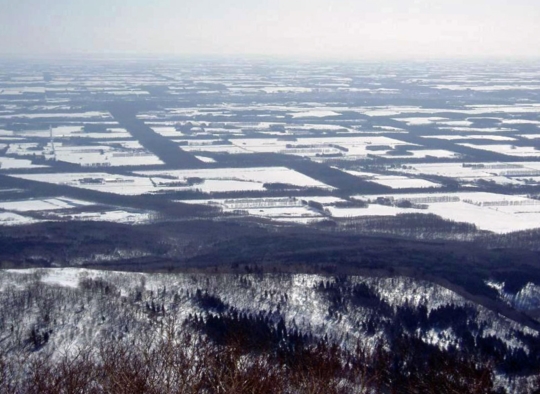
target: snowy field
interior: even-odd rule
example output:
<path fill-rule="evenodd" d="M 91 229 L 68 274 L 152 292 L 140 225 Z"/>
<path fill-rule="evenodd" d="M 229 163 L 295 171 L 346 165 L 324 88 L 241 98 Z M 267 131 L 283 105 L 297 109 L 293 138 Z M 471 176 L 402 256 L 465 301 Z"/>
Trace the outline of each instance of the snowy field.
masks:
<path fill-rule="evenodd" d="M 423 114 L 433 118 L 433 115 L 447 113 L 468 115 L 475 116 L 481 115 L 530 114 L 540 114 L 540 103 L 533 103 L 529 104 L 521 103 L 510 105 L 505 104 L 497 105 L 493 105 L 489 104 L 485 105 L 466 105 L 462 108 L 425 108 L 413 106 L 386 106 L 362 107 L 353 109 L 363 114 L 374 117 L 379 116 L 394 116 L 410 114 Z"/>
<path fill-rule="evenodd" d="M 505 163 L 487 162 L 481 163 L 433 163 L 415 164 L 407 165 L 406 168 L 392 169 L 394 171 L 411 175 L 440 176 L 452 178 L 466 184 L 470 184 L 479 181 L 489 181 L 504 185 L 512 184 L 519 185 L 523 185 L 531 181 L 534 183 L 536 177 L 540 176 L 540 163 L 536 162 L 509 162 Z"/>
<path fill-rule="evenodd" d="M 521 157 L 540 157 L 540 150 L 538 150 L 533 147 L 525 147 L 506 144 L 496 145 L 481 145 L 464 143 L 458 145 L 466 146 L 471 148 L 484 150 L 492 152 L 499 153 L 510 156 Z"/>
<path fill-rule="evenodd" d="M 314 89 L 304 87 L 292 86 L 270 86 L 266 87 L 260 88 L 260 90 L 270 94 L 275 93 L 303 93 L 310 92 Z"/>
<path fill-rule="evenodd" d="M 503 141 L 515 141 L 516 139 L 512 137 L 497 135 L 491 135 L 483 134 L 479 135 L 473 134 L 469 135 L 468 133 L 464 135 L 427 135 L 422 138 L 428 138 L 448 140 L 450 141 L 455 140 L 482 140 Z"/>
<path fill-rule="evenodd" d="M 14 201 L 0 201 L 0 209 L 8 211 L 24 212 L 31 211 L 38 211 L 59 210 L 75 208 L 92 205 L 94 204 L 90 202 L 72 199 L 65 197 L 59 197 L 57 198 L 37 199 L 33 199 Z"/>
<path fill-rule="evenodd" d="M 40 165 L 32 164 L 31 160 L 23 159 L 17 159 L 9 157 L 0 157 L 0 170 L 21 169 L 47 168 L 47 165 Z"/>
<path fill-rule="evenodd" d="M 421 125 L 430 125 L 439 121 L 443 121 L 448 120 L 448 118 L 438 117 L 412 117 L 408 118 L 394 118 L 394 120 L 405 123 L 409 126 L 414 125 L 414 126 Z"/>
<path fill-rule="evenodd" d="M 437 188 L 442 186 L 437 183 L 422 179 L 411 177 L 396 175 L 384 175 L 366 172 L 350 170 L 341 170 L 345 172 L 365 180 L 393 188 L 394 189 L 421 188 Z"/>
<path fill-rule="evenodd" d="M 435 213 L 445 218 L 474 222 L 478 227 L 499 232 L 533 227 L 538 215 L 537 205 L 517 199 L 511 204 L 492 201 L 479 202 L 473 199 L 431 204 L 425 209 L 407 209 L 371 203 L 367 208 L 338 208 L 354 194 L 364 193 L 361 180 L 391 188 L 396 194 L 405 189 L 422 189 L 434 193 L 445 189 L 490 190 L 496 185 L 507 193 L 526 194 L 540 183 L 540 147 L 540 100 L 535 96 L 540 88 L 540 73 L 536 66 L 517 65 L 510 71 L 490 65 L 489 71 L 470 64 L 461 70 L 435 63 L 428 67 L 395 65 L 387 69 L 365 65 L 266 65 L 262 67 L 235 62 L 225 64 L 161 65 L 125 72 L 116 67 L 95 69 L 89 64 L 81 69 L 64 63 L 49 73 L 23 68 L 0 72 L 0 169 L 2 175 L 120 195 L 163 194 L 165 201 L 175 192 L 205 192 L 205 203 L 222 204 L 211 193 L 257 192 L 250 195 L 286 196 L 290 188 L 320 188 L 335 196 L 304 198 L 321 204 L 336 217 L 395 215 L 408 212 Z M 102 217 L 123 222 L 145 221 L 144 214 L 110 210 L 99 213 L 78 213 L 84 203 L 57 197 L 0 203 L 5 222 L 16 223 L 35 218 L 97 220 Z M 198 169 L 169 168 L 142 138 L 142 144 L 127 131 L 129 122 L 115 118 L 106 110 L 112 101 L 150 102 L 155 99 L 158 106 L 133 105 L 141 111 L 133 115 L 160 135 L 163 144 L 191 153 L 199 160 Z M 257 206 L 226 208 L 254 216 L 298 222 L 325 215 L 303 206 Z M 367 171 L 345 171 L 358 178 L 358 184 L 344 185 L 350 177 L 343 175 L 334 181 L 343 190 L 337 190 L 321 181 L 333 173 L 325 173 L 324 165 L 340 165 Z M 506 155 L 508 163 L 483 163 L 489 152 Z M 305 159 L 310 176 L 289 169 Z M 280 192 L 273 183 L 293 185 Z M 126 166 L 141 166 L 136 174 Z M 156 167 L 165 171 L 141 171 Z"/>
<path fill-rule="evenodd" d="M 364 208 L 360 208 L 350 212 L 352 216 L 360 217 L 365 216 L 381 215 L 386 212 L 390 215 L 395 215 L 399 213 L 413 213 L 434 214 L 448 220 L 473 224 L 479 229 L 499 233 L 503 233 L 540 228 L 540 201 L 518 196 L 510 196 L 492 193 L 478 192 L 466 192 L 462 193 L 449 193 L 439 194 L 435 193 L 388 195 L 376 196 L 397 200 L 409 201 L 427 206 L 426 210 L 413 208 L 401 209 L 396 207 L 371 204 L 365 214 L 363 212 Z M 365 201 L 374 201 L 375 196 L 355 196 L 354 198 Z M 346 213 L 337 211 L 336 214 Z"/>
<path fill-rule="evenodd" d="M 133 175 L 108 174 L 103 172 L 87 173 L 50 173 L 45 175 L 41 174 L 17 174 L 12 176 L 24 179 L 72 186 L 92 190 L 125 195 L 136 195 L 175 190 L 179 191 L 196 190 L 209 193 L 215 192 L 260 191 L 265 190 L 264 183 L 283 183 L 301 187 L 311 187 L 331 190 L 331 187 L 293 170 L 283 167 L 262 167 L 260 168 L 238 168 L 234 169 L 226 168 L 195 170 L 178 170 L 146 171 L 138 172 Z M 201 182 L 190 184 L 189 179 L 199 178 Z"/>
<path fill-rule="evenodd" d="M 66 143 L 57 141 L 52 145 L 50 141 L 45 144 L 33 143 L 13 143 L 9 145 L 7 152 L 8 154 L 20 156 L 36 156 L 42 158 L 79 165 L 85 167 L 107 167 L 157 165 L 164 164 L 161 160 L 141 146 L 138 141 L 130 140 L 119 140 L 121 141 L 108 142 L 106 141 L 99 145 L 86 145 Z M 0 163 L 6 160 L 6 165 L 12 168 L 35 168 L 36 166 L 28 167 L 27 160 L 18 162 L 14 159 L 0 158 Z"/>
<path fill-rule="evenodd" d="M 386 186 L 390 187 L 393 189 L 423 188 L 438 188 L 442 185 L 433 182 L 421 179 L 410 178 L 403 176 L 389 176 L 381 175 L 370 181 Z"/>
<path fill-rule="evenodd" d="M 231 139 L 230 142 L 244 153 L 273 153 L 277 152 L 287 154 L 309 157 L 313 157 L 322 154 L 340 154 L 346 156 L 367 156 L 368 154 L 381 155 L 386 154 L 389 150 L 401 145 L 411 145 L 399 140 L 382 136 L 361 137 L 357 136 L 352 137 L 340 136 L 338 137 L 316 138 L 308 137 L 298 138 L 294 141 L 287 140 L 276 138 L 247 138 Z M 371 150 L 369 146 L 379 146 L 377 145 L 390 147 L 389 149 L 379 150 Z"/>
<path fill-rule="evenodd" d="M 30 156 L 37 155 L 41 156 L 43 151 L 39 143 L 33 143 L 24 142 L 20 143 L 10 143 L 6 152 L 6 153 L 10 155 L 25 156 Z"/>
<path fill-rule="evenodd" d="M 451 127 L 447 126 L 439 126 L 438 129 L 447 132 L 454 132 L 462 134 L 467 133 L 499 133 L 503 132 L 505 133 L 512 132 L 516 132 L 517 130 L 512 128 L 502 127 L 467 127 L 463 126 L 459 127 L 455 126 Z"/>
<path fill-rule="evenodd" d="M 74 113 L 26 113 L 7 115 L 0 115 L 0 119 L 43 119 L 65 119 L 69 118 L 74 119 L 97 119 L 101 120 L 108 119 L 112 119 L 111 115 L 107 112 L 91 111 L 90 112 Z"/>
<path fill-rule="evenodd" d="M 197 145 L 189 146 L 181 145 L 180 148 L 187 152 L 202 152 L 219 153 L 240 154 L 251 153 L 246 150 L 241 148 L 234 145 L 225 144 L 223 145 Z"/>
<path fill-rule="evenodd" d="M 407 154 L 399 155 L 400 154 L 390 153 L 393 151 L 382 151 L 368 152 L 371 154 L 378 155 L 382 157 L 389 158 L 400 158 L 405 159 L 410 158 L 419 159 L 432 158 L 447 159 L 459 157 L 459 154 L 447 150 L 437 149 L 416 149 L 407 151 Z"/>
<path fill-rule="evenodd" d="M 157 133 L 165 137 L 179 137 L 183 135 L 182 132 L 175 130 L 177 129 L 173 126 L 155 126 L 151 125 L 152 130 Z"/>
<path fill-rule="evenodd" d="M 84 126 L 82 125 L 69 125 L 52 127 L 52 134 L 55 139 L 79 138 L 98 139 L 96 140 L 104 139 L 131 138 L 131 135 L 123 128 L 118 127 L 106 128 L 104 132 L 88 132 L 84 130 Z M 36 137 L 49 139 L 51 135 L 51 131 L 47 129 L 45 130 L 34 130 L 17 132 L 12 135 L 15 135 L 25 137 Z"/>
<path fill-rule="evenodd" d="M 287 198 L 259 198 L 257 199 L 219 199 L 197 200 L 183 200 L 178 202 L 193 204 L 207 204 L 212 206 L 221 208 L 222 212 L 270 219 L 275 221 L 290 222 L 305 224 L 324 219 L 324 216 L 319 212 L 302 203 L 300 198 L 291 199 Z M 313 201 L 317 199 L 307 198 L 306 199 Z M 319 200 L 324 201 L 324 197 Z M 330 200 L 335 202 L 335 199 Z"/>
<path fill-rule="evenodd" d="M 261 167 L 259 168 L 221 168 L 197 170 L 178 170 L 146 171 L 136 172 L 136 174 L 152 177 L 171 177 L 177 180 L 184 180 L 190 178 L 202 178 L 205 182 L 194 187 L 208 192 L 219 191 L 252 190 L 263 190 L 264 183 L 282 183 L 289 184 L 301 187 L 313 187 L 327 189 L 332 189 L 332 187 L 300 173 L 296 171 L 283 167 Z"/>
<path fill-rule="evenodd" d="M 339 218 L 354 218 L 358 217 L 381 216 L 395 216 L 399 214 L 412 213 L 418 213 L 419 210 L 414 210 L 395 207 L 391 206 L 387 206 L 375 204 L 371 204 L 364 208 L 347 208 L 329 207 L 328 209 L 332 217 Z"/>
<path fill-rule="evenodd" d="M 487 85 L 489 86 L 481 85 L 438 85 L 431 88 L 435 89 L 461 91 L 472 90 L 470 91 L 491 92 L 503 91 L 516 90 L 540 90 L 540 85 Z"/>
<path fill-rule="evenodd" d="M 12 175 L 15 177 L 35 181 L 44 182 L 62 185 L 66 185 L 91 190 L 124 195 L 138 195 L 158 191 L 149 177 L 145 177 L 118 175 L 114 175 L 101 172 L 95 173 L 59 173 L 37 174 L 22 174 Z"/>
<path fill-rule="evenodd" d="M 123 145 L 122 142 L 114 142 L 122 147 L 117 147 L 108 145 L 72 146 L 55 146 L 53 157 L 58 161 L 76 164 L 85 167 L 108 167 L 158 165 L 164 164 L 159 158 L 147 151 L 136 141 L 131 141 L 131 146 L 126 146 L 125 141 Z"/>
<path fill-rule="evenodd" d="M 197 155 L 194 157 L 204 163 L 216 163 L 216 160 L 212 158 L 204 156 L 197 156 Z"/>
<path fill-rule="evenodd" d="M 295 118 L 316 118 L 329 117 L 340 116 L 340 114 L 336 112 L 327 110 L 312 110 L 308 111 L 300 112 L 295 112 L 291 113 L 292 117 Z"/>
<path fill-rule="evenodd" d="M 22 225 L 31 224 L 39 222 L 39 220 L 24 216 L 15 213 L 9 212 L 0 212 L 0 226 L 5 226 Z"/>
<path fill-rule="evenodd" d="M 132 212 L 121 209 L 116 209 L 108 210 L 107 209 L 97 212 L 81 212 L 77 213 L 69 212 L 48 212 L 44 215 L 47 220 L 55 221 L 60 220 L 93 221 L 98 221 L 118 223 L 129 224 L 133 224 L 133 225 L 150 223 L 155 219 L 155 215 L 153 213 L 145 212 Z"/>

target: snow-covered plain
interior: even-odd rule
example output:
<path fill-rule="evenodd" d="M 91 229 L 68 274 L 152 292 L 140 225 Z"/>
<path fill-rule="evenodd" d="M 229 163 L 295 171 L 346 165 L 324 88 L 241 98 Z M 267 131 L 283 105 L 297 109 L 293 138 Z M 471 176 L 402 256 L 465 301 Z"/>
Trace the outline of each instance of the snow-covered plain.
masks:
<path fill-rule="evenodd" d="M 46 220 L 55 221 L 59 220 L 92 221 L 108 222 L 130 224 L 136 225 L 149 223 L 155 220 L 155 215 L 150 212 L 132 212 L 121 209 L 116 209 L 113 208 L 109 209 L 104 209 L 97 212 L 79 212 L 75 213 L 71 212 L 47 212 L 44 216 Z"/>
<path fill-rule="evenodd" d="M 467 140 L 474 139 L 472 140 L 479 139 L 483 140 L 502 141 L 515 141 L 515 138 L 506 136 L 496 135 L 480 134 L 482 135 L 470 134 L 466 134 L 464 135 L 427 135 L 422 138 L 430 138 L 448 140 Z"/>
<path fill-rule="evenodd" d="M 11 176 L 19 178 L 62 185 L 63 184 L 80 188 L 111 193 L 127 195 L 138 195 L 158 191 L 149 177 L 114 175 L 100 172 L 94 173 L 57 173 L 37 174 L 15 174 Z"/>
<path fill-rule="evenodd" d="M 383 175 L 372 173 L 350 170 L 345 170 L 343 171 L 365 180 L 387 186 L 393 189 L 422 188 L 437 188 L 442 186 L 440 184 L 430 181 L 422 179 L 397 175 Z"/>
<path fill-rule="evenodd" d="M 311 110 L 307 111 L 301 112 L 296 112 L 292 113 L 292 117 L 295 118 L 306 118 L 315 117 L 313 118 L 330 117 L 339 116 L 340 114 L 334 111 L 326 110 Z"/>
<path fill-rule="evenodd" d="M 493 182 L 502 185 L 507 185 L 512 184 L 519 185 L 523 185 L 529 182 L 535 182 L 536 177 L 540 176 L 540 163 L 527 161 L 528 162 L 510 162 L 500 163 L 494 162 L 472 163 L 425 163 L 408 165 L 403 168 L 392 169 L 397 173 L 421 176 L 441 176 L 455 179 L 466 185 L 470 185 L 480 181 L 485 182 Z"/>
<path fill-rule="evenodd" d="M 0 225 L 5 226 L 22 225 L 36 223 L 40 221 L 33 218 L 20 215 L 15 213 L 9 212 L 0 212 Z"/>
<path fill-rule="evenodd" d="M 400 200 L 425 205 L 426 207 L 421 209 L 415 208 L 400 208 L 373 203 L 367 208 L 358 208 L 346 210 L 331 210 L 332 214 L 337 217 L 392 216 L 401 213 L 434 214 L 444 219 L 453 221 L 473 224 L 479 229 L 499 233 L 505 233 L 540 228 L 540 202 L 525 197 L 513 196 L 482 192 L 463 192 L 459 193 L 436 193 L 402 194 L 374 196 L 355 196 L 354 198 L 364 201 L 374 201 L 377 196 L 393 200 Z"/>
<path fill-rule="evenodd" d="M 9 115 L 0 115 L 0 119 L 15 119 L 19 118 L 36 119 L 44 118 L 45 119 L 64 119 L 68 118 L 77 119 L 85 118 L 83 119 L 112 119 L 111 115 L 107 112 L 93 111 L 88 112 L 74 113 L 25 113 Z"/>
<path fill-rule="evenodd" d="M 175 190 L 199 190 L 203 192 L 224 192 L 265 190 L 264 185 L 268 183 L 283 183 L 301 187 L 311 187 L 331 190 L 333 188 L 298 172 L 284 167 L 263 167 L 259 168 L 248 168 L 232 169 L 226 168 L 195 170 L 169 170 L 137 172 L 133 175 L 126 175 L 110 174 L 102 172 L 76 173 L 49 173 L 45 176 L 41 174 L 13 174 L 14 177 L 36 181 L 67 185 L 92 190 L 125 195 L 136 195 Z M 203 183 L 188 184 L 190 178 L 201 178 Z"/>
<path fill-rule="evenodd" d="M 230 142 L 240 149 L 242 153 L 273 153 L 277 152 L 287 154 L 310 157 L 314 157 L 323 154 L 339 154 L 345 156 L 349 156 L 385 155 L 389 150 L 401 145 L 412 145 L 396 139 L 383 136 L 341 136 L 333 137 L 316 138 L 312 137 L 300 137 L 293 141 L 277 138 L 247 138 L 231 139 Z M 375 145 L 388 146 L 390 149 L 382 150 L 371 150 L 370 147 Z M 432 153 L 436 154 L 436 151 L 431 151 L 426 154 Z M 454 155 L 449 151 L 449 156 Z"/>
<path fill-rule="evenodd" d="M 21 169 L 42 168 L 46 168 L 46 165 L 41 165 L 33 164 L 31 160 L 23 159 L 19 159 L 8 157 L 0 157 L 0 170 Z"/>
<path fill-rule="evenodd" d="M 64 197 L 57 197 L 59 198 L 35 199 L 12 201 L 0 201 L 0 209 L 19 212 L 34 211 L 38 211 L 59 210 L 92 205 L 90 202 L 72 199 Z"/>
<path fill-rule="evenodd" d="M 214 206 L 220 207 L 223 212 L 271 219 L 277 221 L 293 222 L 307 224 L 324 219 L 322 213 L 303 204 L 301 198 L 256 198 L 252 199 L 219 199 L 197 200 L 183 200 L 178 202 L 193 204 L 208 204 Z M 317 198 L 305 197 L 307 201 L 314 201 L 322 203 L 332 203 L 340 199 L 329 197 L 321 197 Z"/>
<path fill-rule="evenodd" d="M 265 183 L 282 183 L 289 184 L 301 187 L 312 187 L 328 189 L 333 188 L 325 184 L 291 169 L 283 167 L 261 167 L 259 168 L 219 168 L 211 169 L 147 171 L 136 172 L 136 174 L 153 177 L 161 177 L 165 176 L 180 180 L 194 177 L 205 179 L 204 183 L 194 186 L 204 191 L 223 191 L 246 190 L 262 190 Z"/>
<path fill-rule="evenodd" d="M 105 167 L 132 166 L 159 165 L 164 164 L 159 158 L 147 151 L 136 141 L 132 141 L 134 146 L 129 146 L 116 147 L 108 145 L 73 146 L 55 145 L 54 158 L 59 161 L 76 164 L 86 167 Z M 122 142 L 115 142 L 115 144 L 122 145 Z"/>
<path fill-rule="evenodd" d="M 511 145 L 507 144 L 493 145 L 481 145 L 464 143 L 459 145 L 461 145 L 473 148 L 478 149 L 489 151 L 497 153 L 501 153 L 509 156 L 522 157 L 540 157 L 540 151 L 533 147 L 527 147 Z"/>

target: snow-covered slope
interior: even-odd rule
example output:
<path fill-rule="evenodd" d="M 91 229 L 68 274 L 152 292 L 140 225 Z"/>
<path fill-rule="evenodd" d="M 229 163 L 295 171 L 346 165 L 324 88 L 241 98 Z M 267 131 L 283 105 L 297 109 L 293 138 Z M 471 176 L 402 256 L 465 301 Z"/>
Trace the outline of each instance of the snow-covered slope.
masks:
<path fill-rule="evenodd" d="M 474 304 L 446 288 L 427 282 L 403 277 L 387 278 L 356 277 L 338 278 L 304 274 L 246 275 L 160 274 L 126 273 L 69 268 L 56 269 L 8 270 L 0 272 L 0 295 L 3 305 L 12 306 L 3 309 L 0 326 L 3 331 L 15 326 L 19 336 L 8 335 L 8 341 L 21 344 L 28 332 L 34 328 L 51 332 L 44 349 L 54 353 L 62 352 L 79 345 L 92 343 L 107 334 L 122 338 L 130 337 L 163 316 L 174 314 L 179 323 L 190 315 L 214 313 L 212 308 L 206 308 L 197 302 L 196 292 L 215 297 L 228 308 L 255 315 L 262 311 L 274 317 L 275 323 L 283 318 L 288 329 L 309 332 L 318 337 L 326 336 L 346 346 L 352 346 L 359 340 L 376 341 L 384 334 L 378 327 L 374 332 L 366 328 L 371 320 L 379 324 L 393 324 L 397 310 L 424 310 L 427 318 L 435 311 L 445 307 L 463 308 L 471 314 L 467 319 L 475 319 L 475 326 L 481 327 L 476 334 L 482 337 L 497 337 L 510 348 L 528 348 L 516 335 L 517 332 L 537 336 L 536 332 L 487 309 Z M 460 346 L 460 337 L 454 334 L 452 327 L 431 327 L 423 331 L 416 327 L 419 336 L 427 342 L 437 344 L 443 347 Z M 352 290 L 358 286 L 371 294 L 358 296 Z M 156 308 L 165 313 L 152 313 Z"/>
<path fill-rule="evenodd" d="M 538 332 L 465 299 L 451 290 L 429 282 L 403 277 L 336 277 L 310 274 L 162 274 L 130 273 L 68 268 L 51 269 L 1 270 L 0 278 L 0 356 L 9 363 L 27 357 L 44 357 L 48 360 L 62 360 L 64 356 L 74 357 L 82 351 L 98 351 L 104 343 L 114 342 L 136 347 L 155 337 L 167 327 L 172 327 L 179 332 L 193 332 L 199 330 L 211 337 L 210 325 L 217 321 L 234 327 L 254 321 L 268 325 L 272 332 L 286 332 L 288 336 L 301 335 L 339 345 L 343 349 L 353 352 L 358 344 L 369 351 L 382 344 L 391 353 L 394 340 L 406 336 L 451 353 L 457 350 L 473 357 L 479 356 L 485 361 L 495 360 L 498 382 L 509 388 L 508 370 L 513 365 L 522 362 L 535 363 L 538 358 Z"/>

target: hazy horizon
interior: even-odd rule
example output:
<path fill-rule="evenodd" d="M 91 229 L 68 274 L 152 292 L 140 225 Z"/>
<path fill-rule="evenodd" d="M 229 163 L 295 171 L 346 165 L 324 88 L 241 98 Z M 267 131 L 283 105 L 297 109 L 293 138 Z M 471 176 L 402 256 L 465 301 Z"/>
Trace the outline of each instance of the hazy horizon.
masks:
<path fill-rule="evenodd" d="M 158 0 L 149 5 L 141 1 L 97 0 L 92 2 L 57 0 L 52 4 L 32 0 L 0 0 L 3 10 L 0 16 L 0 56 L 106 55 L 143 56 L 259 56 L 283 58 L 328 59 L 365 59 L 532 58 L 540 56 L 540 6 L 534 0 L 515 0 L 511 5 L 501 0 L 442 0 L 438 1 L 412 0 L 384 0 L 373 3 L 344 0 L 335 1 L 323 0 L 282 0 L 251 2 L 244 0 L 235 0 L 225 3 L 214 0 L 202 0 L 197 2 Z"/>

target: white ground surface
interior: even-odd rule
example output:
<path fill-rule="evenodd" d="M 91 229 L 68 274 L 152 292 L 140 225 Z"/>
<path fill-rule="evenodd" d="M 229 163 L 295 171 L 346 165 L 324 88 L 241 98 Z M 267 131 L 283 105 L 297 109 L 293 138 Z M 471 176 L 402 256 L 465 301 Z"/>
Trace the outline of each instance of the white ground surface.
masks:
<path fill-rule="evenodd" d="M 474 168 L 469 165 L 464 167 L 462 163 L 439 163 L 413 164 L 407 165 L 407 168 L 395 169 L 396 173 L 397 172 L 413 175 L 433 175 L 453 178 L 465 183 L 473 183 L 480 180 L 488 181 L 492 181 L 498 184 L 512 184 L 523 185 L 528 179 L 534 182 L 536 177 L 539 176 L 536 172 L 540 171 L 540 163 L 536 162 L 527 162 L 501 163 L 491 162 L 489 163 L 474 163 L 480 165 L 484 165 L 485 167 Z"/>
<path fill-rule="evenodd" d="M 80 165 L 86 167 L 105 167 L 155 165 L 160 165 L 164 163 L 157 157 L 143 148 L 136 140 L 105 141 L 98 145 L 74 145 L 56 140 L 54 144 L 54 151 L 50 141 L 43 145 L 38 143 L 10 143 L 7 154 L 22 156 L 35 156 Z M 7 165 L 15 166 L 18 165 L 22 168 L 31 168 L 27 162 L 18 162 L 4 158 L 0 158 L 0 163 L 5 161 Z"/>
<path fill-rule="evenodd" d="M 461 201 L 451 202 L 445 202 L 427 203 L 429 209 L 403 209 L 372 204 L 369 205 L 368 211 L 363 213 L 364 208 L 349 210 L 352 216 L 369 216 L 382 215 L 386 212 L 390 215 L 395 215 L 399 213 L 431 213 L 448 220 L 470 223 L 475 225 L 480 229 L 498 233 L 503 233 L 540 228 L 540 205 L 517 205 L 521 203 L 528 204 L 536 204 L 536 201 L 522 197 L 480 192 L 466 192 L 464 193 L 446 193 L 442 194 L 432 193 L 419 194 L 385 195 L 381 197 L 391 197 L 397 199 L 408 199 L 445 196 L 458 197 Z M 508 206 L 486 206 L 482 204 L 505 201 L 516 205 Z M 355 196 L 362 200 L 373 200 L 375 196 Z M 345 212 L 336 211 L 336 214 L 343 214 L 347 216 Z"/>
<path fill-rule="evenodd" d="M 457 157 L 460 155 L 451 151 L 439 149 L 420 149 L 418 150 L 410 150 L 410 155 L 401 155 L 389 154 L 383 151 L 377 151 L 372 154 L 374 154 L 389 158 L 415 158 L 415 159 L 431 157 L 440 158 L 452 158 Z"/>
<path fill-rule="evenodd" d="M 210 204 L 214 206 L 219 206 L 225 212 L 234 212 L 251 216 L 261 217 L 278 221 L 294 222 L 305 224 L 325 218 L 320 213 L 301 204 L 302 198 L 296 198 L 297 206 L 286 206 L 279 203 L 284 198 L 259 198 L 257 199 L 219 199 L 197 200 L 184 200 L 179 202 L 191 204 Z M 326 203 L 335 202 L 337 199 L 330 197 L 306 198 L 306 200 L 316 201 L 318 199 L 320 202 L 325 201 Z"/>
<path fill-rule="evenodd" d="M 217 161 L 212 158 L 204 156 L 196 156 L 194 157 L 201 161 L 205 163 L 217 163 L 215 162 Z"/>
<path fill-rule="evenodd" d="M 210 191 L 245 190 L 261 190 L 264 183 L 284 183 L 304 187 L 317 187 L 331 189 L 331 187 L 314 179 L 293 170 L 283 167 L 262 167 L 260 168 L 223 168 L 196 170 L 179 170 L 149 171 L 137 172 L 137 174 L 160 177 L 164 175 L 173 177 L 180 180 L 192 177 L 197 177 L 205 179 L 204 183 L 195 187 Z M 242 187 L 242 189 L 236 189 L 236 187 Z"/>
<path fill-rule="evenodd" d="M 0 157 L 0 170 L 19 169 L 45 168 L 49 166 L 43 165 L 36 165 L 32 164 L 31 160 L 23 159 L 18 159 L 7 157 Z"/>
<path fill-rule="evenodd" d="M 356 217 L 379 216 L 394 216 L 398 214 L 405 213 L 413 213 L 414 210 L 400 208 L 388 206 L 374 204 L 370 204 L 367 208 L 340 208 L 332 207 L 328 208 L 332 216 L 338 218 L 352 218 Z"/>
<path fill-rule="evenodd" d="M 336 112 L 327 110 L 309 110 L 311 111 L 300 112 L 296 112 L 291 114 L 293 118 L 301 118 L 318 117 L 316 118 L 325 117 L 330 117 L 339 116 L 340 114 Z"/>
<path fill-rule="evenodd" d="M 0 119 L 13 119 L 17 118 L 36 119 L 44 118 L 49 119 L 55 118 L 60 119 L 72 118 L 76 119 L 80 118 L 91 119 L 89 118 L 102 119 L 112 119 L 111 115 L 107 112 L 93 111 L 95 112 L 73 113 L 27 113 L 8 115 L 0 115 Z"/>
<path fill-rule="evenodd" d="M 396 189 L 413 188 L 437 188 L 442 186 L 437 183 L 422 179 L 398 175 L 383 175 L 359 171 L 349 170 L 341 170 L 345 172 L 365 180 L 376 183 Z"/>
<path fill-rule="evenodd" d="M 15 213 L 9 212 L 0 212 L 0 226 L 22 225 L 26 224 L 30 224 L 39 222 L 38 220 L 28 217 L 23 216 Z"/>
<path fill-rule="evenodd" d="M 481 135 L 472 134 L 470 135 L 427 135 L 422 138 L 428 138 L 448 140 L 457 140 L 478 139 L 486 140 L 501 141 L 515 141 L 515 138 L 506 136 L 481 134 Z"/>
<path fill-rule="evenodd" d="M 145 150 L 137 141 L 116 141 L 109 144 L 95 146 L 91 145 L 85 146 L 75 146 L 55 144 L 55 156 L 56 160 L 85 166 L 96 167 L 109 166 L 113 167 L 122 166 L 132 166 L 159 165 L 164 164 L 158 157 Z"/>
<path fill-rule="evenodd" d="M 470 147 L 475 149 L 479 149 L 503 154 L 510 156 L 521 157 L 540 157 L 540 150 L 537 150 L 533 147 L 528 147 L 516 146 L 508 144 L 486 145 L 481 145 L 464 143 L 459 145 Z"/>
<path fill-rule="evenodd" d="M 125 195 L 137 195 L 169 190 L 200 190 L 204 192 L 222 192 L 264 190 L 264 183 L 284 183 L 302 187 L 316 187 L 324 189 L 333 189 L 332 187 L 293 170 L 283 167 L 262 167 L 260 168 L 226 168 L 195 170 L 145 171 L 136 173 L 132 176 L 109 174 L 103 172 L 87 173 L 61 173 L 39 174 L 13 174 L 12 176 L 24 179 L 57 184 L 63 184 L 86 189 Z M 188 186 L 182 186 L 170 184 L 176 182 L 185 182 L 187 178 L 202 178 L 205 182 Z"/>
<path fill-rule="evenodd" d="M 369 150 L 368 147 L 372 145 L 384 145 L 393 148 L 400 145 L 406 145 L 407 143 L 396 139 L 382 136 L 357 137 L 339 136 L 340 137 L 317 138 L 307 137 L 303 138 L 299 138 L 295 141 L 282 140 L 278 138 L 242 138 L 229 140 L 243 153 L 270 153 L 277 152 L 301 156 L 314 157 L 319 154 L 339 153 L 345 156 L 366 156 L 369 154 L 382 155 L 386 154 L 387 150 Z M 438 151 L 428 151 L 436 154 Z M 344 148 L 345 150 L 336 148 L 338 147 Z"/>
<path fill-rule="evenodd" d="M 85 201 L 67 198 L 68 197 L 57 197 L 59 198 L 36 199 L 32 199 L 6 202 L 0 201 L 0 208 L 9 211 L 23 212 L 32 211 L 40 211 L 55 210 L 68 209 L 77 207 L 94 205 L 93 203 Z"/>
<path fill-rule="evenodd" d="M 145 177 L 114 175 L 101 172 L 95 173 L 60 173 L 38 174 L 17 174 L 12 176 L 24 179 L 57 184 L 64 184 L 85 189 L 93 190 L 111 193 L 127 195 L 136 195 L 158 191 L 149 178 Z M 99 180 L 100 183 L 84 183 L 84 179 L 90 179 Z"/>
<path fill-rule="evenodd" d="M 183 135 L 182 132 L 176 130 L 174 126 L 151 126 L 152 130 L 157 133 L 165 137 L 179 137 Z"/>
<path fill-rule="evenodd" d="M 540 125 L 540 120 L 517 119 L 516 119 L 501 119 L 501 123 L 504 124 L 509 124 L 518 125 L 527 124 Z"/>
<path fill-rule="evenodd" d="M 402 122 L 408 125 L 430 125 L 439 121 L 444 121 L 448 120 L 448 118 L 438 117 L 411 117 L 409 118 L 394 118 L 394 120 Z"/>
<path fill-rule="evenodd" d="M 438 128 L 447 132 L 458 132 L 462 134 L 465 133 L 493 133 L 508 132 L 512 132 L 516 131 L 516 129 L 504 127 L 457 127 L 439 126 Z"/>
<path fill-rule="evenodd" d="M 442 185 L 433 182 L 421 179 L 417 179 L 399 176 L 380 176 L 371 181 L 379 184 L 390 187 L 393 189 L 421 188 L 438 188 Z"/>
<path fill-rule="evenodd" d="M 86 221 L 103 221 L 128 224 L 144 224 L 153 220 L 154 216 L 153 214 L 144 212 L 130 212 L 120 209 L 108 210 L 97 212 L 69 213 L 55 212 L 47 215 L 47 220 L 55 220 L 64 219 Z"/>

